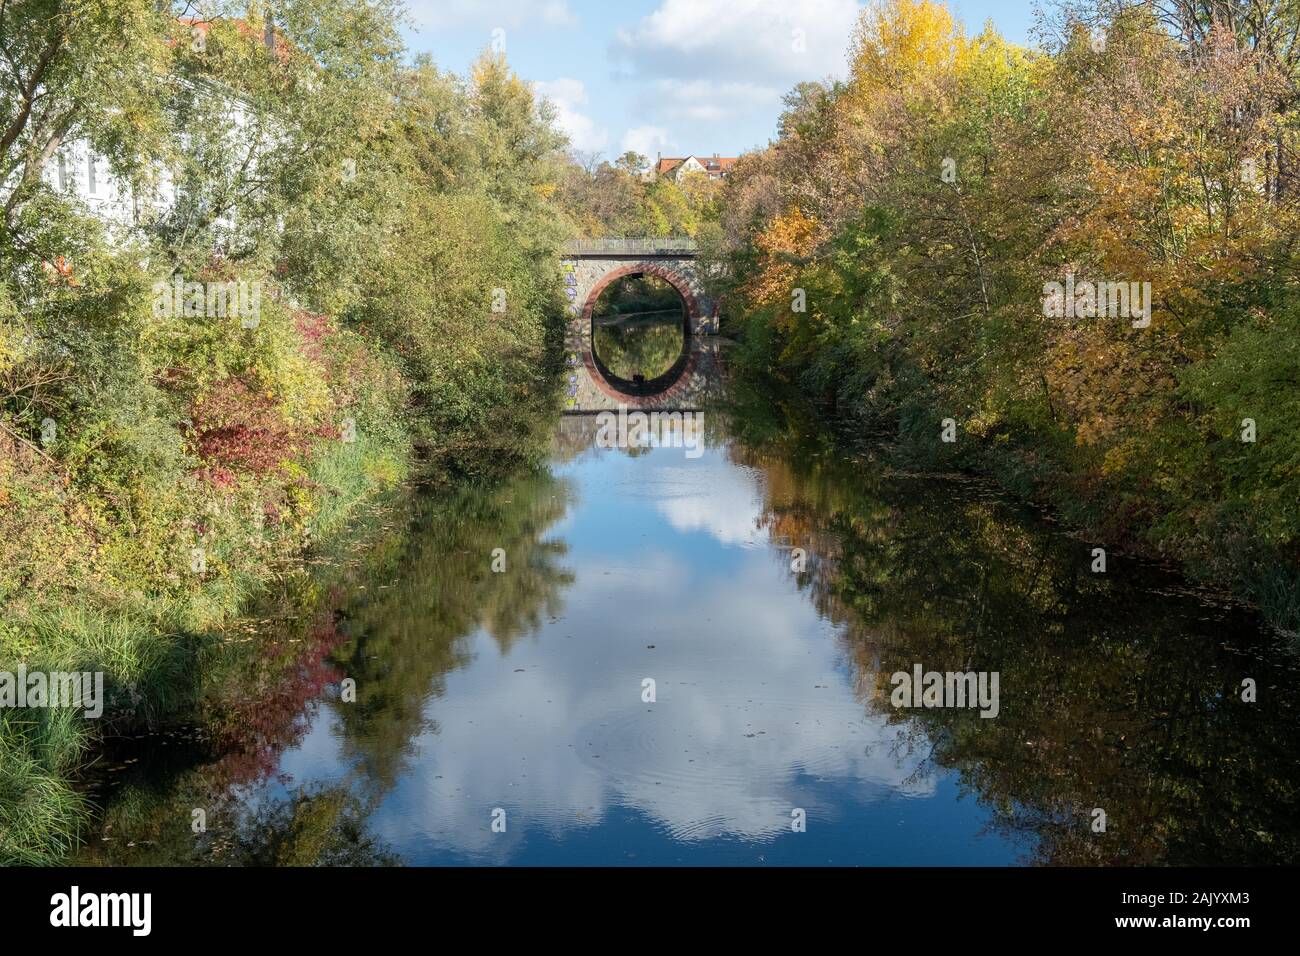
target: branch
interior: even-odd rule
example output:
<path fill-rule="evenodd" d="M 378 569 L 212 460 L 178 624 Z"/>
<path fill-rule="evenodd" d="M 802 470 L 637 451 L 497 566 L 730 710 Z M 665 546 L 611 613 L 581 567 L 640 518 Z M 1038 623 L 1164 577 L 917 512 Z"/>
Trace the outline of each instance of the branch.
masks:
<path fill-rule="evenodd" d="M 23 105 L 18 114 L 0 139 L 0 154 L 7 153 L 27 125 L 37 89 L 50 63 L 63 45 L 63 30 L 56 30 L 54 35 L 48 41 L 33 69 L 30 79 L 22 89 Z"/>
<path fill-rule="evenodd" d="M 44 146 L 34 158 L 29 155 L 20 180 L 7 200 L 3 212 L 4 223 L 8 225 L 17 206 L 31 185 L 40 177 L 45 165 L 60 145 L 75 121 L 76 111 L 75 106 L 57 125 Z"/>
<path fill-rule="evenodd" d="M 2 422 L 0 422 L 0 429 L 35 452 L 52 465 L 62 471 L 60 464 L 40 448 L 22 436 L 12 430 Z"/>

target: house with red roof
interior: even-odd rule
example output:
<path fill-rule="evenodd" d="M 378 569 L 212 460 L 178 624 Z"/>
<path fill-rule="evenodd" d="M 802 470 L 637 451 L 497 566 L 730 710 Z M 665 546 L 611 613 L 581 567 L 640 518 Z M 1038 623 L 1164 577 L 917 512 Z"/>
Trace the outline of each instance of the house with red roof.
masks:
<path fill-rule="evenodd" d="M 729 175 L 737 161 L 737 157 L 721 157 L 716 154 L 710 156 L 664 157 L 660 154 L 652 171 L 652 178 L 656 179 L 666 175 L 680 183 L 685 176 L 694 173 L 704 174 L 711 179 L 724 179 Z"/>

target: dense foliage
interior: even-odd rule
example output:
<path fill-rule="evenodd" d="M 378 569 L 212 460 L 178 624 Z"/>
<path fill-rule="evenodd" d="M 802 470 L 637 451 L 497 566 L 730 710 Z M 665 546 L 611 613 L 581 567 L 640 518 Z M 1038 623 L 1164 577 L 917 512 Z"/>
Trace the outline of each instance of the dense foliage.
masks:
<path fill-rule="evenodd" d="M 479 475 L 537 455 L 537 424 L 555 408 L 562 303 L 556 247 L 564 227 L 550 208 L 566 145 L 547 108 L 498 56 L 485 54 L 464 79 L 407 57 L 399 40 L 401 10 L 393 0 L 282 0 L 271 23 L 257 0 L 205 3 L 202 21 L 154 0 L 10 0 L 0 13 L 0 668 L 104 671 L 114 702 L 142 694 L 146 713 L 167 709 L 189 638 L 228 619 L 306 544 L 335 529 L 356 503 L 408 474 L 415 452 L 440 472 Z M 86 727 L 71 711 L 5 710 L 0 716 L 0 859 L 33 859 L 64 850 L 75 835 L 78 801 L 66 778 L 82 751 Z M 256 314 L 212 310 L 209 291 L 191 302 L 185 283 L 243 289 Z M 121 209 L 87 203 L 90 151 L 101 190 L 112 181 Z"/>
<path fill-rule="evenodd" d="M 703 241 L 714 241 L 720 234 L 722 181 L 713 179 L 702 173 L 686 173 L 680 182 L 672 177 L 650 175 L 652 164 L 645 156 L 629 151 L 612 163 L 596 157 L 572 156 L 559 179 L 556 200 L 577 233 L 590 238 L 619 237 L 691 237 Z"/>
<path fill-rule="evenodd" d="M 1032 52 L 1004 42 L 991 28 L 969 37 L 942 4 L 925 0 L 879 0 L 861 18 L 844 82 L 801 85 L 789 94 L 777 141 L 738 163 L 722 199 L 724 288 L 744 361 L 796 385 L 862 434 L 891 439 L 894 462 L 910 468 L 975 467 L 994 472 L 1023 494 L 1039 493 L 1104 540 L 1168 556 L 1257 600 L 1286 628 L 1299 626 L 1300 484 L 1296 268 L 1296 134 L 1300 12 L 1290 3 L 1077 0 L 1043 17 L 1039 48 Z M 1095 310 L 1081 287 L 1098 282 L 1150 284 L 1149 323 L 1103 295 Z M 1078 281 L 1077 300 L 1066 305 L 1060 287 Z"/>

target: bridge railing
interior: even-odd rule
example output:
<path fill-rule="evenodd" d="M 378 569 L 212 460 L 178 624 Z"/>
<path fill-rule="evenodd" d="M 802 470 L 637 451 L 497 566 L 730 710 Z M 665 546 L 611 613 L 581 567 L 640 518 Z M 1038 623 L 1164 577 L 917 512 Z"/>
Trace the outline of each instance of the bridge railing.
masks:
<path fill-rule="evenodd" d="M 694 254 L 698 252 L 698 244 L 694 239 L 686 238 L 603 238 L 573 240 L 563 245 L 561 250 L 563 255 L 645 255 L 668 254 Z"/>

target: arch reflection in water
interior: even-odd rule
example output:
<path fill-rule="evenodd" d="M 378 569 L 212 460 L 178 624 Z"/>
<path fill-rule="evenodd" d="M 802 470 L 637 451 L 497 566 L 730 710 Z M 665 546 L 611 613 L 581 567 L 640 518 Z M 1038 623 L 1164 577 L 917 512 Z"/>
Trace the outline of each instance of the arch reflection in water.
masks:
<path fill-rule="evenodd" d="M 612 386 L 629 394 L 651 394 L 669 387 L 678 377 L 687 359 L 689 329 L 689 310 L 681 293 L 663 278 L 647 273 L 636 273 L 615 279 L 600 293 L 592 310 L 592 356 L 600 372 Z"/>

